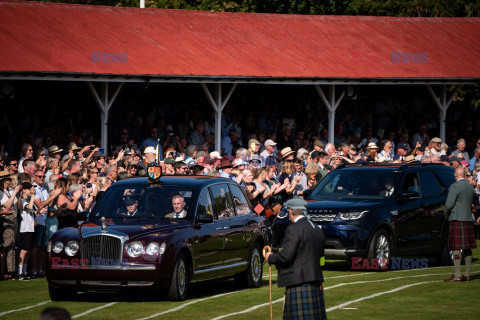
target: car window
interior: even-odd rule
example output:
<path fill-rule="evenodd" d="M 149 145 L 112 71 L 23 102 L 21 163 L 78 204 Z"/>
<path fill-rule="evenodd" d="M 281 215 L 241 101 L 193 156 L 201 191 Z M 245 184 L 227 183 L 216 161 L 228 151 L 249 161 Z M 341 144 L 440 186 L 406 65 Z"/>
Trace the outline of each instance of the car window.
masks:
<path fill-rule="evenodd" d="M 435 174 L 439 176 L 443 184 L 446 189 L 447 192 L 451 184 L 453 184 L 455 181 L 453 170 L 437 170 L 436 169 Z"/>
<path fill-rule="evenodd" d="M 222 219 L 229 218 L 235 216 L 235 213 L 230 192 L 227 184 L 217 184 L 219 185 L 214 185 L 210 187 L 212 194 L 213 198 L 214 206 L 218 219 Z"/>
<path fill-rule="evenodd" d="M 209 189 L 204 189 L 206 190 L 203 190 L 199 198 L 197 209 L 197 213 L 196 211 L 197 216 L 201 214 L 206 214 L 213 215 L 213 207 L 208 190 Z"/>
<path fill-rule="evenodd" d="M 419 181 L 418 174 L 415 172 L 411 172 L 406 175 L 404 181 L 402 188 L 402 192 L 410 191 L 417 192 L 421 197 L 420 179 Z"/>
<path fill-rule="evenodd" d="M 229 184 L 229 186 L 232 196 L 234 206 L 236 214 L 239 215 L 243 215 L 248 214 L 251 212 L 249 203 L 245 196 L 238 186 L 231 184 Z"/>
<path fill-rule="evenodd" d="M 438 179 L 432 172 L 428 171 L 422 171 L 421 173 L 420 171 L 420 176 L 422 189 L 422 193 L 424 198 L 434 197 L 442 195 L 443 191 L 443 187 Z"/>
<path fill-rule="evenodd" d="M 168 186 L 160 188 L 148 185 L 134 186 L 122 186 L 110 187 L 103 196 L 92 212 L 92 217 L 119 218 L 173 218 L 175 211 L 173 204 L 173 199 L 180 199 L 180 206 L 176 207 L 179 212 L 188 212 L 190 205 L 193 193 L 192 189 L 186 187 Z"/>
<path fill-rule="evenodd" d="M 317 200 L 331 198 L 346 198 L 369 199 L 381 199 L 389 197 L 393 194 L 398 183 L 399 174 L 397 172 L 381 170 L 366 170 L 361 168 L 354 170 L 336 170 L 327 175 L 319 184 L 312 193 L 309 199 Z"/>

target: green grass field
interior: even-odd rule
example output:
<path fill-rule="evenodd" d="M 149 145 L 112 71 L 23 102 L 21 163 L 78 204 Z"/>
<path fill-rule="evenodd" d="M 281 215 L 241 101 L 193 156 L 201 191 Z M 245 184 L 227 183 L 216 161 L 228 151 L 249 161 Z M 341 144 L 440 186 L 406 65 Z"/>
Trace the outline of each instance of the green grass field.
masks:
<path fill-rule="evenodd" d="M 328 319 L 454 319 L 479 319 L 478 304 L 480 296 L 480 249 L 475 249 L 474 253 L 473 278 L 472 282 L 444 283 L 443 279 L 450 277 L 453 272 L 453 267 L 434 266 L 434 258 L 429 263 L 429 269 L 403 270 L 376 273 L 363 271 L 350 271 L 350 262 L 327 261 L 324 273 L 325 280 L 324 290 Z M 249 320 L 269 318 L 268 265 L 264 265 L 264 283 L 261 288 L 245 290 L 236 286 L 233 280 L 214 281 L 201 284 L 193 284 L 189 289 L 189 299 L 182 302 L 159 301 L 147 296 L 127 296 L 116 294 L 79 294 L 75 301 L 61 302 L 50 302 L 45 278 L 31 281 L 14 281 L 0 282 L 0 319 L 38 319 L 39 313 L 43 308 L 56 306 L 66 308 L 75 319 L 120 319 L 124 320 L 145 319 L 242 319 Z M 282 319 L 282 314 L 284 289 L 276 287 L 276 271 L 273 267 L 273 305 L 274 319 Z M 480 248 L 480 241 L 476 242 Z"/>

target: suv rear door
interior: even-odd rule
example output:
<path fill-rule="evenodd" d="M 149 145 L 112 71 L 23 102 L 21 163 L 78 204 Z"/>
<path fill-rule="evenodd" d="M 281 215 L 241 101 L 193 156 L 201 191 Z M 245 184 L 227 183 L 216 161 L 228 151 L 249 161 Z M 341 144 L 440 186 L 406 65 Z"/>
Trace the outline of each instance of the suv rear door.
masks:
<path fill-rule="evenodd" d="M 438 252 L 442 247 L 443 243 L 442 230 L 445 220 L 443 207 L 446 197 L 445 193 L 446 189 L 443 185 L 438 177 L 431 171 L 419 171 L 422 190 L 422 202 L 421 204 L 424 210 L 423 220 L 420 225 L 421 227 L 421 235 L 426 239 L 428 247 L 428 252 Z"/>
<path fill-rule="evenodd" d="M 422 189 L 420 183 L 420 179 L 416 171 L 411 171 L 405 173 L 400 189 L 400 193 L 408 191 L 413 191 L 419 193 L 419 199 L 402 200 L 398 200 L 398 213 L 392 217 L 392 222 L 395 224 L 396 252 L 411 255 L 415 255 L 423 253 L 428 249 L 428 242 L 426 238 L 422 233 L 425 228 L 423 225 L 425 212 L 422 206 Z"/>

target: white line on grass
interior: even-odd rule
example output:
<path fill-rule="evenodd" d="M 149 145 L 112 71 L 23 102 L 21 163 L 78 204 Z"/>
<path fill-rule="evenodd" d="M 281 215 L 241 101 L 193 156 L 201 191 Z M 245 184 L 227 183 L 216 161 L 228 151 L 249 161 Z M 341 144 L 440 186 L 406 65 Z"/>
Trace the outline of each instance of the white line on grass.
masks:
<path fill-rule="evenodd" d="M 44 301 L 37 304 L 25 307 L 18 309 L 11 310 L 3 312 L 0 313 L 0 317 L 1 316 L 11 313 L 15 312 L 22 311 L 32 308 L 47 304 L 48 303 L 53 302 L 50 300 L 48 301 Z"/>
<path fill-rule="evenodd" d="M 217 320 L 229 317 L 236 315 L 250 312 L 262 307 L 268 306 L 271 303 L 267 302 L 269 303 L 266 303 L 254 306 L 248 309 L 233 313 L 232 313 L 214 318 L 210 320 Z M 272 304 L 274 304 L 280 302 L 284 300 L 284 297 L 281 298 L 273 301 L 272 300 Z"/>
<path fill-rule="evenodd" d="M 412 286 L 433 282 L 438 282 L 442 280 L 436 280 L 434 281 L 429 281 L 412 284 L 404 286 L 388 291 L 361 298 L 327 309 L 327 312 L 337 309 L 342 308 L 352 303 L 376 297 L 377 296 L 402 290 Z M 323 290 L 327 290 L 346 285 L 386 281 L 391 280 L 409 278 L 413 278 L 426 276 L 441 275 L 452 274 L 450 273 L 440 273 L 436 274 L 430 274 L 410 276 L 382 279 L 379 280 L 361 281 L 345 283 L 338 284 L 330 287 L 327 287 Z M 269 301 L 268 303 L 260 304 L 244 310 L 224 315 L 211 319 L 212 320 L 217 320 L 233 316 L 250 312 L 262 307 L 269 306 Z M 273 304 L 283 301 L 284 297 L 282 298 L 272 301 L 272 305 Z M 480 273 L 480 271 L 475 272 L 470 273 Z M 375 274 L 374 272 L 370 274 Z"/>
<path fill-rule="evenodd" d="M 109 307 L 118 303 L 119 302 L 113 302 L 94 308 L 90 309 L 82 313 L 72 316 L 72 319 L 78 318 L 86 315 L 99 310 Z"/>
<path fill-rule="evenodd" d="M 410 278 L 422 277 L 438 275 L 449 275 L 452 273 L 437 273 L 433 274 L 426 274 L 410 276 L 406 276 L 390 278 L 374 280 L 360 281 L 354 282 L 342 283 L 327 287 L 323 290 L 326 290 L 347 285 L 359 284 L 376 282 L 380 282 L 394 280 Z M 475 271 L 477 272 L 470 272 L 473 273 L 480 273 L 480 271 Z"/>
<path fill-rule="evenodd" d="M 343 303 L 339 305 L 329 308 L 326 309 L 326 313 L 337 309 L 342 308 L 351 304 L 365 300 L 377 297 L 382 295 L 399 291 L 410 287 L 428 283 L 437 282 L 439 282 L 439 280 L 434 280 L 436 281 L 429 281 L 416 283 L 403 286 L 387 291 L 378 293 L 368 296 L 357 299 Z"/>
<path fill-rule="evenodd" d="M 247 290 L 240 290 L 238 291 L 224 293 L 209 297 L 195 300 L 188 302 L 174 308 L 161 312 L 155 314 L 144 318 L 138 319 L 136 320 L 144 320 L 154 318 L 168 313 L 177 311 L 190 305 L 207 300 L 216 298 L 231 294 L 239 293 Z"/>

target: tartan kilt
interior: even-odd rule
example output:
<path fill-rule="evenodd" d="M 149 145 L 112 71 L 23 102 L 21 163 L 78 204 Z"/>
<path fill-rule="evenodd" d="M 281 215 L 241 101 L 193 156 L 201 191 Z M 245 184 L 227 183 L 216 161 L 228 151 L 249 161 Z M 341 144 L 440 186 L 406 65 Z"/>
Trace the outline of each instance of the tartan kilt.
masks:
<path fill-rule="evenodd" d="M 321 282 L 315 283 L 305 283 L 297 286 L 287 287 L 285 294 L 285 301 L 283 317 L 284 320 L 323 320 L 327 319 L 324 301 L 323 290 L 320 290 Z"/>
<path fill-rule="evenodd" d="M 449 250 L 471 249 L 475 249 L 477 247 L 476 244 L 474 229 L 474 225 L 473 222 L 459 221 L 450 221 L 449 228 Z"/>

